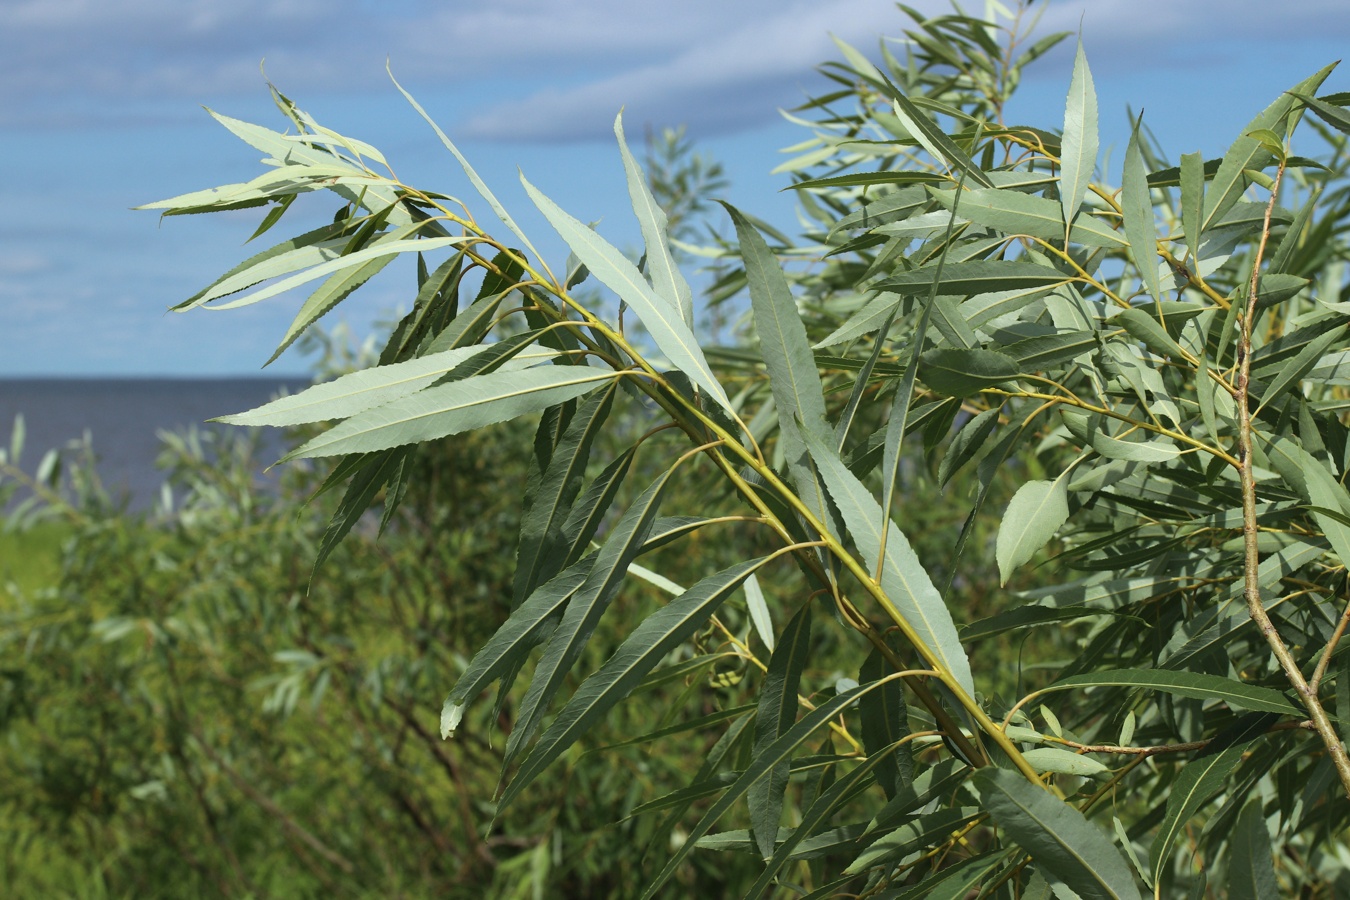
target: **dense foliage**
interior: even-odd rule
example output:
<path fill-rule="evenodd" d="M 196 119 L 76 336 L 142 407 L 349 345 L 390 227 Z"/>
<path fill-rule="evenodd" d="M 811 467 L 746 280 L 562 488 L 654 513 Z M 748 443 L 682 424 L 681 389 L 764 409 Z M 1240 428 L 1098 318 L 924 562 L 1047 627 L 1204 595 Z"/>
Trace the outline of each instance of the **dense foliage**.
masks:
<path fill-rule="evenodd" d="M 168 215 L 266 207 L 259 235 L 277 226 L 303 192 L 337 195 L 337 216 L 246 260 L 181 306 L 253 304 L 317 280 L 277 353 L 400 256 L 416 258 L 416 291 L 374 365 L 224 421 L 310 429 L 288 460 L 335 460 L 301 519 L 204 489 L 169 530 L 84 527 L 63 588 L 22 639 L 44 677 L 88 692 L 45 710 L 23 706 L 26 676 L 5 683 L 12 782 L 49 786 L 4 798 L 34 822 L 63 807 L 91 836 L 46 830 L 42 850 L 66 840 L 151 858 L 199 891 L 283 893 L 285 877 L 334 892 L 459 890 L 604 896 L 664 895 L 938 897 L 1334 896 L 1350 887 L 1350 767 L 1342 732 L 1350 716 L 1345 560 L 1350 558 L 1344 245 L 1349 95 L 1316 95 L 1331 66 L 1276 97 L 1215 161 L 1187 153 L 1175 164 L 1137 121 L 1117 179 L 1098 166 L 1098 102 L 1080 47 L 1062 121 L 1035 128 L 1003 119 L 1024 67 L 1064 37 L 1030 40 L 1025 8 L 1005 16 L 913 18 L 903 59 L 842 48 L 832 91 L 801 110 L 813 132 L 789 167 L 815 231 L 797 243 L 728 205 L 734 239 L 708 238 L 718 268 L 711 303 L 749 293 L 746 339 L 712 349 L 696 336 L 700 310 L 671 250 L 669 210 L 615 128 L 645 250 L 636 262 L 525 182 L 527 193 L 574 254 L 554 270 L 438 128 L 503 230 L 481 224 L 457 198 L 399 182 L 376 148 L 322 127 L 278 92 L 290 133 L 216 117 L 269 159 L 259 178 L 151 204 Z M 511 845 L 544 810 L 550 838 Z M 285 865 L 258 846 L 265 832 L 293 851 Z M 175 838 L 211 832 L 208 861 Z M 114 815 L 141 815 L 132 829 L 98 831 Z M 153 741 L 157 756 L 103 751 Z M 437 736 L 427 706 L 447 692 Z M 263 541 L 223 540 L 256 528 Z"/>

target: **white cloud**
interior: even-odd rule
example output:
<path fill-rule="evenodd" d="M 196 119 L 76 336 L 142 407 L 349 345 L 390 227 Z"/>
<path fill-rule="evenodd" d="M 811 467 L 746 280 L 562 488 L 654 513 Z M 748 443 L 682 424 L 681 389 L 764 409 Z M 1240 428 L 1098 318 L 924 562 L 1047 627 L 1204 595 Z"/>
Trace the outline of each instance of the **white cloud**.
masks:
<path fill-rule="evenodd" d="M 631 120 L 685 121 L 708 132 L 762 124 L 776 106 L 796 104 L 804 90 L 818 87 L 810 68 L 838 54 L 826 37 L 830 30 L 870 52 L 880 34 L 897 34 L 907 23 L 890 0 L 689 0 L 674 5 L 617 0 L 409 0 L 396 4 L 373 0 L 10 0 L 0 3 L 0 123 L 8 127 L 151 122 L 170 109 L 185 117 L 194 113 L 183 99 L 210 104 L 260 90 L 259 60 L 266 57 L 270 73 L 293 94 L 385 89 L 383 61 L 392 59 L 401 79 L 456 91 L 477 107 L 468 117 L 468 132 L 479 137 L 562 140 L 604 135 L 618 106 L 628 106 Z M 1041 30 L 1077 30 L 1081 18 L 1094 66 L 1202 65 L 1230 41 L 1262 42 L 1269 53 L 1281 42 L 1350 35 L 1350 5 L 1341 0 L 1285 0 L 1276 13 L 1268 3 L 1249 0 L 1048 0 Z M 912 4 L 932 13 L 947 10 L 946 0 L 917 0 Z"/>

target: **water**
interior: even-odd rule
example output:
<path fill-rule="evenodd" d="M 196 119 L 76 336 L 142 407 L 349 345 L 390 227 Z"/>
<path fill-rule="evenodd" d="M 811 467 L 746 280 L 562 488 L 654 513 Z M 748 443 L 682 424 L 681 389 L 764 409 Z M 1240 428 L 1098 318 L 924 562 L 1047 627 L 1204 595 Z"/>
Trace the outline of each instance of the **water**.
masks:
<path fill-rule="evenodd" d="M 114 496 L 126 492 L 132 510 L 143 510 L 154 504 L 165 476 L 153 465 L 160 448 L 157 431 L 184 429 L 190 426 L 225 429 L 232 426 L 205 425 L 207 418 L 252 409 L 285 390 L 293 393 L 309 385 L 304 379 L 247 378 L 193 379 L 138 378 L 0 379 L 0 446 L 7 446 L 16 415 L 23 414 L 26 429 L 22 465 L 30 475 L 45 452 L 90 433 L 101 478 Z M 265 462 L 272 462 L 282 449 L 275 438 L 265 452 Z"/>

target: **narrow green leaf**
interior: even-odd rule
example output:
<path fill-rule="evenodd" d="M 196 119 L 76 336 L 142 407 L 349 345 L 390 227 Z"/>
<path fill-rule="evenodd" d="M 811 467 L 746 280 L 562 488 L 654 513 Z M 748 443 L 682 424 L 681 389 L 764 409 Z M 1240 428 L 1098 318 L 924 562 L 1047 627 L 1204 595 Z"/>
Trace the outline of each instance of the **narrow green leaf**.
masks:
<path fill-rule="evenodd" d="M 741 563 L 706 578 L 638 625 L 610 659 L 582 684 L 550 725 L 503 793 L 498 806 L 504 808 L 560 755 L 634 689 L 648 672 L 655 668 L 671 651 L 682 645 L 768 557 Z"/>
<path fill-rule="evenodd" d="M 939 466 L 938 483 L 940 487 L 944 487 L 953 475 L 957 472 L 977 454 L 997 426 L 1002 406 L 995 406 L 974 417 L 964 424 L 954 437 Z"/>
<path fill-rule="evenodd" d="M 902 125 L 924 148 L 934 159 L 943 162 L 953 169 L 960 171 L 982 186 L 987 187 L 995 186 L 986 173 L 978 166 L 946 135 L 932 122 L 924 112 L 887 80 L 884 84 L 894 103 L 894 110 Z"/>
<path fill-rule="evenodd" d="M 656 344 L 674 366 L 685 374 L 723 408 L 732 412 L 730 400 L 709 367 L 696 338 L 681 317 L 678 309 L 656 295 L 636 267 L 595 232 L 564 211 L 522 177 L 522 182 L 529 196 L 574 253 L 595 277 L 616 293 L 638 316 Z"/>
<path fill-rule="evenodd" d="M 791 759 L 798 747 L 814 733 L 868 692 L 881 686 L 875 683 L 857 686 L 840 693 L 804 716 L 785 734 L 755 757 L 689 832 L 683 844 L 672 855 L 658 875 L 648 883 L 641 895 L 641 900 L 652 900 L 670 879 L 695 847 L 698 840 L 708 833 L 712 826 L 744 795 L 751 785 L 763 777 L 782 759 Z"/>
<path fill-rule="evenodd" d="M 869 757 L 880 756 L 875 775 L 889 801 L 897 792 L 912 782 L 914 766 L 912 752 L 908 746 L 897 746 L 910 732 L 907 707 L 904 698 L 903 685 L 898 681 L 889 683 L 880 690 L 869 694 L 859 701 L 862 740 Z M 888 664 L 878 649 L 874 647 L 859 669 L 859 682 L 866 683 L 878 680 L 888 671 Z"/>
<path fill-rule="evenodd" d="M 1254 797 L 1243 809 L 1229 838 L 1228 869 L 1229 900 L 1279 900 L 1281 894 L 1273 863 L 1273 852 L 1270 836 L 1262 810 L 1262 803 L 1259 797 Z"/>
<path fill-rule="evenodd" d="M 1147 174 L 1139 144 L 1139 122 L 1135 122 L 1125 156 L 1121 200 L 1124 229 L 1129 242 L 1130 255 L 1141 276 L 1144 286 L 1155 302 L 1161 301 L 1161 284 L 1158 269 L 1157 234 L 1151 191 L 1147 181 Z"/>
<path fill-rule="evenodd" d="M 772 619 L 765 596 L 756 576 L 752 574 L 746 580 L 744 584 L 748 610 L 755 632 L 766 649 L 771 653 L 776 649 L 776 639 Z"/>
<path fill-rule="evenodd" d="M 629 195 L 642 231 L 646 252 L 646 266 L 656 294 L 676 306 L 686 325 L 692 328 L 694 324 L 692 290 L 677 267 L 668 245 L 667 216 L 654 197 L 643 172 L 627 146 L 620 113 L 615 120 L 614 129 L 618 142 L 627 178 Z"/>
<path fill-rule="evenodd" d="M 1027 235 L 1061 242 L 1065 235 L 1062 205 L 1052 200 L 1009 189 L 977 189 L 963 192 L 959 200 L 960 217 L 1009 235 Z M 1100 219 L 1085 215 L 1074 222 L 1069 234 L 1070 241 L 1085 246 L 1124 249 L 1128 241 Z M 953 209 L 956 198 L 955 190 L 939 190 L 929 187 L 929 195 L 948 210 Z"/>
<path fill-rule="evenodd" d="M 938 294 L 970 296 L 992 292 L 1022 290 L 1050 287 L 1071 281 L 1073 277 L 1037 263 L 1018 261 L 985 261 L 947 264 L 938 285 Z M 935 268 L 930 266 L 898 274 L 874 286 L 880 289 L 904 295 L 927 294 L 934 282 Z"/>
<path fill-rule="evenodd" d="M 381 488 L 394 479 L 406 460 L 410 448 L 397 448 L 377 453 L 363 459 L 363 463 L 353 476 L 347 490 L 325 529 L 320 542 L 311 571 L 311 585 L 315 573 L 345 536 L 370 507 Z"/>
<path fill-rule="evenodd" d="M 1120 312 L 1110 319 L 1108 323 L 1122 327 L 1133 337 L 1141 342 L 1152 352 L 1162 357 L 1169 357 L 1176 361 L 1185 360 L 1187 355 L 1162 325 L 1145 308 L 1131 307 Z"/>
<path fill-rule="evenodd" d="M 1203 212 L 1205 200 L 1205 184 L 1206 172 L 1202 155 L 1199 152 L 1181 155 L 1180 178 L 1182 224 L 1192 262 L 1200 259 L 1200 249 L 1203 238 Z"/>
<path fill-rule="evenodd" d="M 892 900 L 965 900 L 985 882 L 999 866 L 1003 865 L 1009 855 L 1005 852 L 993 851 L 965 860 L 931 874 L 920 882 L 896 893 L 886 895 Z M 1029 893 L 1022 893 L 1023 900 L 1030 900 Z"/>
<path fill-rule="evenodd" d="M 1271 464 L 1284 480 L 1296 490 L 1300 496 L 1314 508 L 1314 517 L 1334 550 L 1344 563 L 1350 562 L 1350 528 L 1334 516 L 1317 510 L 1329 510 L 1350 516 L 1350 494 L 1320 460 L 1310 454 L 1290 438 L 1278 437 L 1268 444 L 1268 456 Z"/>
<path fill-rule="evenodd" d="M 1062 332 L 1050 335 L 1042 335 L 1024 339 L 1003 347 L 1001 351 L 1017 360 L 1021 372 L 1028 373 L 1045 370 L 1059 363 L 1073 360 L 1095 349 L 1098 345 L 1097 332 L 1083 330 Z"/>
<path fill-rule="evenodd" d="M 1081 688 L 1109 686 L 1137 689 L 1158 690 L 1178 696 L 1204 700 L 1220 700 L 1231 706 L 1258 712 L 1270 712 L 1292 716 L 1301 716 L 1301 712 L 1278 691 L 1217 676 L 1191 672 L 1162 669 L 1116 669 L 1065 678 L 1043 689 L 1042 693 Z"/>
<path fill-rule="evenodd" d="M 835 331 L 814 345 L 816 349 L 825 348 L 851 341 L 856 338 L 883 328 L 886 322 L 891 320 L 894 312 L 901 301 L 897 295 L 888 293 L 879 293 L 858 310 L 847 318 Z"/>
<path fill-rule="evenodd" d="M 542 258 L 528 238 L 507 212 L 504 207 L 478 175 L 463 155 L 436 123 L 413 97 L 393 76 L 387 65 L 386 69 L 395 86 L 416 111 L 430 126 L 446 148 L 452 153 L 477 191 L 488 203 L 501 222 L 507 226 L 521 241 L 532 257 L 537 260 Z"/>
<path fill-rule="evenodd" d="M 202 305 L 212 299 L 240 291 L 268 279 L 297 271 L 337 257 L 346 240 L 342 235 L 343 224 L 333 224 L 319 228 L 273 246 L 250 257 L 228 270 L 206 287 L 185 300 L 173 305 L 170 309 L 182 311 Z"/>
<path fill-rule="evenodd" d="M 1241 135 L 1226 152 L 1206 194 L 1200 232 L 1207 231 L 1240 199 L 1249 182 L 1248 170 L 1259 171 L 1267 166 L 1273 158 L 1269 150 L 1247 134 L 1262 129 L 1279 130 L 1297 102 L 1296 94 L 1312 95 L 1335 67 L 1334 62 L 1283 94 L 1242 129 Z"/>
<path fill-rule="evenodd" d="M 1074 753 L 1065 749 L 1045 747 L 1024 751 L 1023 756 L 1037 771 L 1090 777 L 1110 772 L 1106 766 L 1091 757 Z"/>
<path fill-rule="evenodd" d="M 795 851 L 809 836 L 813 834 L 864 787 L 870 779 L 876 766 L 892 756 L 890 752 L 873 753 L 865 762 L 837 780 L 817 798 L 802 814 L 800 823 L 787 838 L 779 842 L 772 857 L 755 883 L 743 896 L 757 899 L 768 889 L 784 866 L 795 857 Z"/>
<path fill-rule="evenodd" d="M 618 383 L 613 382 L 594 394 L 575 414 L 557 445 L 522 516 L 513 585 L 514 602 L 518 604 L 528 597 L 538 585 L 547 581 L 564 566 L 571 547 L 563 526 L 582 487 L 593 441 L 609 416 Z"/>
<path fill-rule="evenodd" d="M 333 258 L 261 288 L 234 300 L 213 305 L 211 309 L 222 310 L 251 305 L 284 293 L 294 288 L 339 271 L 359 266 L 371 261 L 408 252 L 427 252 L 464 243 L 467 239 L 462 237 L 444 237 L 440 238 L 407 238 L 376 242 L 364 249 Z M 198 305 L 207 301 L 201 300 Z M 219 287 L 211 292 L 219 291 Z"/>
<path fill-rule="evenodd" d="M 386 256 L 363 264 L 355 268 L 344 269 L 333 274 L 308 297 L 287 330 L 282 340 L 263 366 L 276 360 L 307 328 L 381 271 L 393 260 L 393 256 Z"/>
<path fill-rule="evenodd" d="M 1080 38 L 1078 45 L 1066 104 L 1061 151 L 1060 195 L 1063 211 L 1064 234 L 1074 221 L 1094 172 L 1099 143 L 1097 98 L 1093 81 Z"/>
<path fill-rule="evenodd" d="M 1327 124 L 1344 133 L 1350 134 L 1350 114 L 1343 107 L 1335 105 L 1301 92 L 1289 91 L 1290 94 L 1302 102 Z"/>
<path fill-rule="evenodd" d="M 1345 327 L 1330 329 L 1304 346 L 1293 360 L 1282 365 L 1277 376 L 1267 388 L 1261 392 L 1259 410 L 1274 402 L 1292 388 L 1297 388 L 1323 357 L 1327 350 L 1344 336 Z M 1297 393 L 1302 396 L 1301 388 Z"/>
<path fill-rule="evenodd" d="M 940 394 L 961 398 L 972 396 L 987 388 L 1017 377 L 1020 373 L 1020 367 L 1014 358 L 996 350 L 976 349 L 963 350 L 943 348 L 928 351 L 922 354 L 920 376 L 924 382 Z"/>
<path fill-rule="evenodd" d="M 650 535 L 667 485 L 674 470 L 666 470 L 633 503 L 616 524 L 598 553 L 585 581 L 573 597 L 547 644 L 518 710 L 516 720 L 505 750 L 503 765 L 507 765 L 524 750 L 528 742 L 537 732 L 549 705 L 592 635 L 600 619 L 624 581 L 629 566 L 635 559 Z"/>
<path fill-rule="evenodd" d="M 568 602 L 586 580 L 595 559 L 588 558 L 573 565 L 540 587 L 523 603 L 515 609 L 507 620 L 475 655 L 448 695 L 442 710 L 440 723 L 442 739 L 452 736 L 457 728 L 467 705 L 489 684 L 524 656 L 555 628 Z"/>
<path fill-rule="evenodd" d="M 973 779 L 981 794 L 982 803 L 1006 834 L 1031 855 L 1038 869 L 1043 869 L 1065 884 L 1085 900 L 1139 900 L 1140 895 L 1128 864 L 1107 837 L 1078 811 L 1015 772 L 988 767 L 975 772 Z"/>
<path fill-rule="evenodd" d="M 755 738 L 752 754 L 758 756 L 789 730 L 796 721 L 800 677 L 811 654 L 811 605 L 807 603 L 802 606 L 789 623 L 770 659 L 757 707 Z M 761 855 L 766 861 L 773 856 L 775 839 L 781 818 L 791 759 L 784 757 L 765 776 L 750 786 L 747 796 L 753 833 Z"/>
<path fill-rule="evenodd" d="M 1167 792 L 1167 809 L 1165 818 L 1156 835 L 1150 851 L 1151 870 L 1156 884 L 1168 863 L 1172 845 L 1201 806 L 1223 788 L 1228 778 L 1243 757 L 1243 745 L 1229 747 L 1219 752 L 1188 761 Z"/>
<path fill-rule="evenodd" d="M 483 349 L 482 344 L 442 352 L 399 363 L 359 370 L 304 390 L 299 393 L 282 397 L 249 411 L 218 417 L 212 421 L 241 426 L 290 426 L 346 418 L 417 392 L 429 386 L 451 369 Z"/>
<path fill-rule="evenodd" d="M 566 562 L 567 566 L 582 558 L 603 521 L 613 506 L 615 498 L 632 466 L 636 448 L 630 447 L 613 460 L 592 482 L 574 505 L 563 526 L 563 532 L 572 541 Z"/>
<path fill-rule="evenodd" d="M 844 871 L 855 874 L 874 867 L 894 864 L 912 853 L 942 842 L 954 832 L 971 822 L 980 814 L 977 808 L 957 806 L 939 810 L 913 818 L 871 843 Z"/>
<path fill-rule="evenodd" d="M 945 669 L 970 696 L 974 697 L 974 688 L 968 660 L 959 640 L 951 615 L 904 535 L 893 521 L 886 521 L 885 561 L 878 560 L 881 550 L 882 510 L 872 494 L 844 464 L 832 447 L 808 435 L 808 448 L 870 571 L 881 570 L 881 586 L 900 616 L 916 634 L 920 643 L 916 648 L 927 661 Z"/>
<path fill-rule="evenodd" d="M 1017 491 L 1009 503 L 999 527 L 996 542 L 996 558 L 999 569 L 1001 585 L 1005 585 L 1014 570 L 1031 559 L 1034 554 L 1050 540 L 1069 517 L 1067 478 L 1069 469 L 1053 481 L 1032 481 L 1024 483 Z"/>
<path fill-rule="evenodd" d="M 785 275 L 760 233 L 741 212 L 729 204 L 723 203 L 734 223 L 744 263 L 754 321 L 777 410 L 784 457 L 798 491 L 815 515 L 823 521 L 830 520 L 824 490 L 811 467 L 802 435 L 803 430 L 824 440 L 829 433 L 821 381 L 803 322 Z"/>
<path fill-rule="evenodd" d="M 1060 622 L 1107 615 L 1122 616 L 1126 614 L 1110 610 L 1077 605 L 1071 606 L 1047 606 L 1031 605 L 1008 610 L 972 623 L 960 629 L 960 637 L 963 642 L 971 642 L 1010 631 L 1055 622 Z M 1144 620 L 1135 619 L 1142 624 Z"/>
<path fill-rule="evenodd" d="M 617 374 L 579 366 L 545 366 L 521 370 L 500 371 L 423 389 L 409 396 L 357 414 L 284 456 L 284 460 L 365 452 L 436 439 L 508 420 L 537 411 L 578 396 L 616 378 Z"/>

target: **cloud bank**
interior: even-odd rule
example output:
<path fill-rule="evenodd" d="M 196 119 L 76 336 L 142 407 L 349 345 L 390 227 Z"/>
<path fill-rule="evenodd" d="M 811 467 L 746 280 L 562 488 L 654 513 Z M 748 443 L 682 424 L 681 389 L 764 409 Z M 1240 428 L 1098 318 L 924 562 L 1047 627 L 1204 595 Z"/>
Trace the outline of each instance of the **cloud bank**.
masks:
<path fill-rule="evenodd" d="M 19 128 L 133 124 L 192 114 L 183 99 L 212 104 L 260 89 L 259 60 L 266 57 L 268 73 L 293 93 L 388 90 L 382 67 L 387 57 L 411 87 L 457 92 L 469 110 L 458 132 L 476 138 L 566 142 L 606 136 L 617 108 L 627 107 L 629 121 L 686 121 L 696 133 L 733 132 L 767 123 L 777 107 L 794 105 L 820 84 L 810 72 L 820 61 L 837 56 L 829 32 L 870 52 L 879 34 L 898 34 L 907 21 L 889 0 L 687 0 L 675 7 L 627 0 L 499 0 L 471 5 L 463 0 L 411 0 L 398 4 L 358 0 L 11 0 L 0 5 L 0 125 Z M 1350 38 L 1350 5 L 1340 0 L 1288 0 L 1275 14 L 1268 3 L 1244 0 L 1048 0 L 1041 30 L 1077 30 L 1081 18 L 1095 68 L 1206 63 L 1192 48 L 1251 41 L 1273 52 L 1297 40 Z M 914 0 L 926 12 L 946 11 L 946 0 Z"/>

